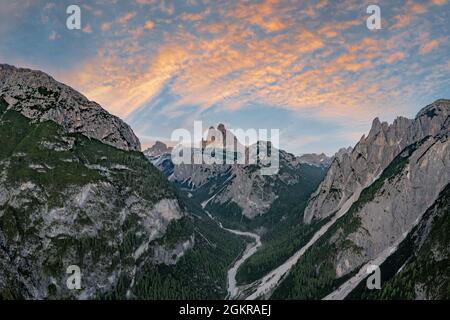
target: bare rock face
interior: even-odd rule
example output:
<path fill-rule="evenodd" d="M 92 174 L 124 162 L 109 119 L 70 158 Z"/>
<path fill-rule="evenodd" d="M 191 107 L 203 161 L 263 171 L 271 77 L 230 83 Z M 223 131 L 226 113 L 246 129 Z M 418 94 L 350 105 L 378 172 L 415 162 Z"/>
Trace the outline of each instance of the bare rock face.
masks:
<path fill-rule="evenodd" d="M 318 154 L 313 153 L 311 154 L 303 154 L 300 156 L 298 158 L 301 163 L 304 163 L 316 166 L 323 167 L 328 167 L 331 163 L 333 159 L 334 158 L 326 156 L 324 153 Z"/>
<path fill-rule="evenodd" d="M 346 148 L 342 148 L 337 151 L 332 160 L 334 160 L 334 158 L 337 158 L 340 162 L 346 153 L 347 154 L 348 154 L 352 152 L 353 148 L 352 147 L 348 147 Z"/>
<path fill-rule="evenodd" d="M 422 109 L 414 119 L 399 117 L 390 125 L 385 122 L 381 123 L 377 117 L 373 122 L 372 127 L 367 137 L 363 136 L 351 153 L 345 153 L 339 157 L 336 157 L 330 167 L 324 180 L 316 191 L 311 197 L 304 215 L 304 222 L 309 223 L 314 219 L 322 219 L 332 215 L 339 210 L 344 203 L 354 194 L 359 192 L 374 181 L 377 177 L 402 150 L 407 146 L 422 139 L 427 136 L 434 136 L 444 129 L 449 127 L 450 100 L 441 99 Z"/>
<path fill-rule="evenodd" d="M 177 263 L 180 258 L 184 256 L 187 251 L 194 247 L 195 243 L 195 238 L 194 233 L 190 238 L 183 242 L 178 244 L 173 248 L 168 248 L 162 245 L 156 246 L 153 249 L 153 258 L 152 260 L 156 263 L 160 264 L 173 265 Z"/>
<path fill-rule="evenodd" d="M 450 183 L 450 134 L 448 129 L 441 134 L 434 137 L 425 138 L 413 149 L 405 152 L 399 156 L 404 157 L 405 165 L 401 166 L 397 173 L 381 183 L 379 189 L 374 191 L 373 199 L 361 205 L 355 214 L 356 220 L 360 225 L 356 231 L 346 236 L 345 241 L 348 245 L 339 253 L 336 263 L 336 275 L 340 277 L 352 271 L 359 266 L 384 254 L 390 254 L 389 247 L 394 251 L 398 244 L 413 228 L 419 221 L 428 208 L 432 206 L 441 192 Z"/>
<path fill-rule="evenodd" d="M 323 155 L 313 155 L 306 157 L 312 161 L 307 161 L 282 150 L 279 150 L 279 170 L 277 174 L 267 176 L 261 174 L 260 164 L 239 164 L 235 159 L 234 150 L 225 149 L 227 139 L 236 147 L 240 142 L 222 123 L 215 128 L 210 126 L 207 139 L 203 141 L 202 148 L 197 148 L 190 152 L 196 154 L 214 147 L 220 148 L 224 147 L 227 163 L 221 164 L 174 164 L 171 160 L 171 155 L 166 152 L 158 156 L 152 156 L 156 145 L 144 153 L 151 162 L 173 182 L 185 189 L 213 213 L 219 208 L 236 207 L 245 218 L 253 219 L 268 212 L 272 209 L 275 202 L 280 196 L 292 193 L 292 197 L 304 200 L 315 188 L 322 178 L 330 158 Z M 238 146 L 244 148 L 247 155 L 252 148 L 256 150 L 256 144 L 251 146 Z M 162 146 L 159 150 L 165 149 Z"/>
<path fill-rule="evenodd" d="M 93 299 L 100 293 L 114 289 L 121 275 L 133 275 L 142 262 L 152 263 L 159 259 L 151 254 L 152 241 L 163 235 L 170 222 L 181 218 L 183 213 L 175 199 L 163 199 L 154 204 L 149 201 L 131 194 L 122 194 L 118 188 L 108 182 L 102 182 L 73 188 L 72 190 L 64 190 L 61 194 L 66 199 L 61 207 L 49 208 L 45 205 L 33 209 L 26 218 L 22 217 L 25 222 L 21 226 L 25 232 L 39 231 L 31 238 L 19 233 L 14 233 L 13 228 L 0 230 L 0 243 L 5 243 L 6 247 L 0 247 L 0 265 L 2 269 L 0 276 L 0 292 L 5 293 L 13 278 L 17 285 L 18 295 L 28 299 L 44 299 L 51 295 L 52 286 L 60 297 L 78 299 Z M 4 224 L 8 221 L 10 212 L 19 212 L 28 206 L 33 199 L 46 199 L 46 190 L 31 183 L 21 185 L 21 189 L 1 188 L 0 206 L 8 208 L 0 211 L 0 216 Z M 65 267 L 79 263 L 80 247 L 84 250 L 83 264 L 79 265 L 83 273 L 83 289 L 78 291 L 69 290 L 65 286 Z M 130 247 L 125 247 L 131 233 L 136 234 L 139 240 Z M 130 258 L 127 262 L 120 256 L 126 251 Z M 134 225 L 130 234 L 131 221 L 139 220 L 139 224 Z M 29 273 L 28 278 L 22 275 Z"/>
<path fill-rule="evenodd" d="M 260 175 L 258 171 L 252 172 L 241 166 L 237 165 L 233 165 L 231 178 L 228 183 L 223 189 L 216 193 L 210 203 L 212 204 L 223 205 L 233 202 L 242 210 L 242 215 L 250 219 L 254 218 L 267 212 L 278 197 L 274 187 L 270 185 L 270 178 Z"/>
<path fill-rule="evenodd" d="M 70 87 L 58 82 L 48 75 L 40 71 L 18 68 L 0 63 L 0 95 L 9 105 L 9 109 L 21 112 L 26 117 L 39 121 L 51 120 L 63 126 L 68 133 L 78 132 L 124 150 L 140 151 L 140 142 L 129 126 L 117 117 L 110 114 L 99 105 L 91 101 Z"/>
<path fill-rule="evenodd" d="M 274 175 L 261 175 L 259 168 L 253 165 L 247 166 L 236 164 L 229 166 L 227 171 L 223 173 L 217 178 L 210 179 L 214 182 L 206 185 L 203 190 L 207 189 L 208 199 L 208 203 L 212 212 L 214 207 L 223 207 L 232 204 L 238 207 L 242 215 L 249 219 L 253 219 L 259 216 L 266 214 L 273 209 L 277 202 L 284 202 L 284 199 L 296 199 L 300 201 L 311 193 L 321 180 L 325 171 L 324 167 L 310 165 L 299 161 L 296 156 L 279 149 L 279 172 Z"/>
<path fill-rule="evenodd" d="M 160 141 L 156 141 L 154 145 L 142 152 L 148 157 L 156 157 L 170 153 L 171 153 L 173 148 L 172 147 L 168 147 L 167 145 Z"/>
<path fill-rule="evenodd" d="M 169 178 L 169 180 L 179 183 L 182 186 L 191 190 L 195 190 L 201 187 L 213 179 L 222 175 L 226 174 L 230 169 L 232 165 L 222 164 L 186 164 L 182 163 L 174 166 L 173 172 Z"/>
<path fill-rule="evenodd" d="M 139 142 L 127 125 L 68 87 L 58 83 L 44 73 L 1 65 L 0 72 L 0 203 L 0 299 L 93 299 L 112 292 L 116 289 L 121 278 L 128 278 L 132 284 L 136 276 L 146 265 L 160 263 L 161 259 L 156 256 L 155 241 L 165 236 L 169 223 L 186 217 L 186 212 L 169 183 L 148 161 L 142 153 L 128 150 L 139 150 Z M 66 286 L 67 266 L 77 265 L 83 273 L 82 290 L 71 290 Z M 191 246 L 185 245 L 182 249 L 188 250 Z M 174 253 L 182 256 L 181 249 Z"/>

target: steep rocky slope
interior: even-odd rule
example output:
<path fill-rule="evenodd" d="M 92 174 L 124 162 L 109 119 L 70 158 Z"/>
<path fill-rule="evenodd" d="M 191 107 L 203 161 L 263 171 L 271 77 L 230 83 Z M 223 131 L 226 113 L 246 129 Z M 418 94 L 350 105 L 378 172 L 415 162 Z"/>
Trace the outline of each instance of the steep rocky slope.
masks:
<path fill-rule="evenodd" d="M 325 153 L 317 154 L 313 153 L 311 154 L 303 154 L 298 157 L 299 161 L 302 163 L 309 164 L 311 165 L 324 167 L 326 168 L 330 166 L 332 162 L 333 158 L 334 157 L 329 157 L 324 154 Z"/>
<path fill-rule="evenodd" d="M 134 150 L 139 148 L 139 142 L 125 124 L 79 94 L 39 72 L 2 66 L 0 104 L 0 241 L 0 299 L 47 299 L 140 298 L 151 299 L 174 298 L 225 298 L 227 268 L 243 249 L 244 241 L 220 229 L 201 209 L 179 193 L 142 153 Z M 82 273 L 82 290 L 68 290 L 66 269 L 71 265 L 79 266 Z M 44 94 L 53 90 L 59 94 L 50 97 Z M 78 118 L 80 122 L 75 127 L 74 120 Z"/>
<path fill-rule="evenodd" d="M 78 132 L 124 150 L 140 150 L 140 142 L 129 126 L 120 119 L 110 114 L 99 105 L 91 101 L 70 87 L 58 82 L 48 75 L 40 71 L 18 68 L 0 63 L 0 94 L 8 105 L 8 109 L 18 111 L 28 118 L 38 121 L 51 120 L 59 124 L 69 133 Z"/>
<path fill-rule="evenodd" d="M 326 176 L 320 186 L 311 197 L 304 216 L 305 222 L 309 222 L 313 219 L 321 219 L 336 213 L 353 195 L 358 193 L 372 182 L 405 147 L 430 135 L 434 136 L 444 128 L 449 126 L 450 100 L 438 100 L 418 113 L 415 119 L 408 119 L 400 116 L 390 125 L 385 122 L 381 123 L 377 117 L 373 122 L 372 127 L 367 137 L 363 136 L 351 153 L 342 155 L 341 159 L 335 158 L 328 171 Z"/>
<path fill-rule="evenodd" d="M 346 297 L 350 299 L 450 299 L 450 272 L 448 267 L 450 262 L 450 183 L 441 193 L 436 201 L 426 212 L 420 222 L 399 246 L 395 253 L 390 256 L 380 267 L 380 271 L 383 285 L 381 290 L 368 290 L 364 281 Z"/>
<path fill-rule="evenodd" d="M 206 210 L 226 227 L 239 230 L 246 230 L 258 233 L 264 245 L 254 255 L 241 266 L 237 273 L 237 280 L 239 284 L 254 280 L 261 276 L 272 268 L 285 261 L 311 234 L 321 223 L 307 225 L 300 223 L 306 201 L 318 185 L 326 171 L 326 165 L 311 165 L 289 153 L 279 149 L 279 170 L 277 174 L 271 175 L 262 175 L 260 169 L 262 165 L 250 164 L 180 164 L 174 165 L 170 160 L 170 154 L 165 154 L 155 157 L 149 157 L 152 163 L 163 172 L 180 188 L 188 193 L 192 201 L 202 205 Z M 208 137 L 203 145 L 208 146 L 218 141 Z M 219 125 L 217 130 L 225 135 L 227 131 L 224 125 Z M 228 152 L 227 157 L 233 158 L 234 152 Z"/>
<path fill-rule="evenodd" d="M 411 231 L 411 229 L 428 207 L 432 205 L 440 193 L 450 181 L 450 159 L 449 136 L 446 132 L 444 135 L 425 139 L 405 150 L 400 156 L 405 158 L 398 159 L 395 170 L 398 170 L 398 174 L 390 176 L 387 181 L 377 180 L 369 189 L 374 194 L 372 199 L 365 199 L 360 197 L 358 211 L 355 215 L 355 221 L 359 221 L 359 229 L 345 238 L 351 246 L 347 251 L 341 250 L 336 262 L 336 273 L 338 277 L 347 274 L 356 267 L 369 259 L 373 259 L 384 250 L 396 244 L 398 239 Z M 360 249 L 364 254 L 359 256 L 354 253 Z"/>
<path fill-rule="evenodd" d="M 62 127 L 51 121 L 33 123 L 21 114 L 5 107 L 0 116 L 0 139 L 3 146 L 0 155 L 0 239 L 1 245 L 0 256 L 3 266 L 0 278 L 0 293 L 6 288 L 18 288 L 12 296 L 22 296 L 28 298 L 44 298 L 53 293 L 59 296 L 72 295 L 63 284 L 65 276 L 64 269 L 73 264 L 79 265 L 85 274 L 83 291 L 75 294 L 80 297 L 92 297 L 99 288 L 110 289 L 115 286 L 120 273 L 132 274 L 136 261 L 147 251 L 149 243 L 163 235 L 170 221 L 181 219 L 185 214 L 177 201 L 175 192 L 156 169 L 152 168 L 140 153 L 129 153 L 78 134 L 66 134 Z"/>
<path fill-rule="evenodd" d="M 165 154 L 169 154 L 171 153 L 173 148 L 167 146 L 167 145 L 160 141 L 156 141 L 154 145 L 151 147 L 150 147 L 143 151 L 144 155 L 148 157 L 157 157 Z"/>
<path fill-rule="evenodd" d="M 199 202 L 214 215 L 221 212 L 221 217 L 226 224 L 231 220 L 237 220 L 240 224 L 244 220 L 248 222 L 266 214 L 276 205 L 280 196 L 290 194 L 298 200 L 308 196 L 322 178 L 327 168 L 326 162 L 327 158 L 321 158 L 324 163 L 307 163 L 306 158 L 298 157 L 279 149 L 279 171 L 274 175 L 262 175 L 260 170 L 261 164 L 240 164 L 235 162 L 220 164 L 187 164 L 183 163 L 175 165 L 170 162 L 170 152 L 162 152 L 158 154 L 148 155 L 149 160 L 181 188 L 187 191 Z M 216 130 L 223 134 L 223 140 L 225 144 L 227 134 L 236 141 L 236 137 L 227 131 L 224 125 L 220 124 L 215 130 L 212 126 L 209 131 Z M 208 138 L 203 144 L 205 148 L 217 142 Z M 234 151 L 225 151 L 225 157 L 234 157 Z M 159 146 L 153 146 L 150 150 L 168 148 L 159 144 Z M 202 149 L 194 149 L 194 153 L 201 153 Z M 248 154 L 249 148 L 245 148 Z"/>
<path fill-rule="evenodd" d="M 423 109 L 414 120 L 398 119 L 390 127 L 375 121 L 368 139 L 374 142 L 372 147 L 360 142 L 352 153 L 353 161 L 349 159 L 333 164 L 335 171 L 329 172 L 326 179 L 334 178 L 338 172 L 346 183 L 341 184 L 338 195 L 347 195 L 339 201 L 339 196 L 333 200 L 336 205 L 351 195 L 354 200 L 350 207 L 324 235 L 309 249 L 274 293 L 274 298 L 320 298 L 341 299 L 346 297 L 366 275 L 367 266 L 371 263 L 381 264 L 388 258 L 422 218 L 427 209 L 432 207 L 450 181 L 449 115 L 450 111 L 450 104 L 448 100 L 439 100 Z M 397 148 L 388 141 L 402 145 L 404 140 L 410 142 L 387 165 L 383 164 L 392 156 L 391 152 Z M 321 211 L 316 211 L 313 221 L 330 215 L 328 207 L 324 205 Z M 327 184 L 323 183 L 312 198 L 308 208 L 312 209 L 311 202 L 317 204 L 317 195 L 322 193 Z M 358 184 L 351 183 L 344 172 L 360 179 Z M 355 151 L 367 150 L 360 157 L 356 156 Z M 380 175 L 372 168 L 383 168 Z M 368 163 L 371 167 L 363 167 L 363 163 Z M 342 185 L 347 188 L 344 193 Z M 364 184 L 366 187 L 358 191 Z M 370 178 L 373 182 L 364 180 Z M 445 268 L 439 271 L 445 273 Z M 329 199 L 325 196 L 321 199 Z"/>

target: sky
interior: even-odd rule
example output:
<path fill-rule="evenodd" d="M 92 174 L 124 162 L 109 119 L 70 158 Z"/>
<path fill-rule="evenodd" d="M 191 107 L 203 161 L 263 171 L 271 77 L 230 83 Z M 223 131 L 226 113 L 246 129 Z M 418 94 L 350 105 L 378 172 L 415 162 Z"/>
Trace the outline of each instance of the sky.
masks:
<path fill-rule="evenodd" d="M 174 129 L 183 128 L 193 131 L 194 120 L 203 121 L 204 128 L 223 122 L 228 128 L 280 129 L 280 147 L 295 154 L 324 152 L 330 155 L 342 147 L 353 146 L 370 128 L 374 117 L 390 122 L 397 116 L 414 117 L 418 110 L 437 99 L 450 97 L 450 0 L 392 0 L 374 1 L 354 0 L 346 1 L 324 0 L 303 1 L 297 0 L 232 0 L 228 1 L 198 0 L 108 0 L 75 1 L 0 0 L 0 62 L 44 71 L 58 80 L 71 86 L 129 123 L 145 147 L 157 140 L 168 142 Z M 66 8 L 73 3 L 81 8 L 81 30 L 68 30 Z M 381 29 L 371 30 L 367 27 L 367 7 L 374 4 L 381 8 Z"/>

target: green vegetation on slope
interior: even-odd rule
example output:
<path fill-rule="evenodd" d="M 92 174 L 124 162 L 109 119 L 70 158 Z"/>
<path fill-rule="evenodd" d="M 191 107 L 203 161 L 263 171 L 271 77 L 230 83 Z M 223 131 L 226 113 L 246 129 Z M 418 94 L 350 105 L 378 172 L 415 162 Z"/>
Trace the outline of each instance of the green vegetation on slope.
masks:
<path fill-rule="evenodd" d="M 332 227 L 310 248 L 306 251 L 304 255 L 294 267 L 286 278 L 274 292 L 272 296 L 273 299 L 321 299 L 336 288 L 348 278 L 352 275 L 348 274 L 342 278 L 336 279 L 336 273 L 334 264 L 338 252 L 345 249 L 356 250 L 360 249 L 346 239 L 348 235 L 356 231 L 360 225 L 360 219 L 358 215 L 359 210 L 368 202 L 372 201 L 386 181 L 392 179 L 399 174 L 401 174 L 413 151 L 417 148 L 417 143 L 408 147 L 395 158 L 376 181 L 362 191 L 360 197 L 350 208 L 346 214 L 338 219 Z M 339 234 L 338 238 L 332 241 L 333 235 Z"/>
<path fill-rule="evenodd" d="M 302 223 L 304 204 L 299 209 L 298 213 L 289 215 L 285 220 L 272 231 L 262 238 L 264 241 L 263 247 L 259 250 L 242 265 L 239 269 L 236 278 L 238 284 L 247 284 L 259 279 L 272 270 L 283 263 L 310 240 L 316 231 L 328 221 L 325 220 L 307 225 Z"/>
<path fill-rule="evenodd" d="M 6 111 L 8 105 L 6 101 L 1 97 L 0 98 L 0 117 L 4 111 Z"/>
<path fill-rule="evenodd" d="M 236 278 L 238 284 L 249 283 L 258 279 L 285 261 L 312 237 L 315 231 L 323 222 L 307 225 L 303 225 L 303 212 L 307 201 L 312 192 L 316 189 L 323 177 L 325 172 L 322 168 L 306 165 L 301 165 L 299 169 L 282 168 L 279 173 L 298 178 L 298 182 L 291 185 L 286 184 L 274 177 L 268 184 L 275 188 L 273 192 L 278 195 L 268 212 L 251 220 L 243 216 L 240 209 L 235 203 L 231 203 L 226 206 L 214 206 L 209 208 L 222 222 L 226 227 L 247 230 L 264 230 L 261 237 L 263 246 L 239 268 Z"/>
<path fill-rule="evenodd" d="M 65 274 L 64 260 L 68 258 L 86 272 L 95 272 L 96 263 L 105 263 L 106 256 L 110 273 L 135 264 L 133 254 L 144 241 L 142 232 L 138 232 L 141 217 L 131 214 L 127 216 L 121 227 L 117 221 L 119 212 L 110 208 L 125 208 L 124 200 L 116 199 L 111 203 L 97 203 L 107 224 L 116 226 L 109 231 L 99 231 L 95 236 L 85 235 L 73 236 L 59 235 L 51 239 L 51 244 L 44 249 L 39 231 L 44 220 L 38 213 L 65 206 L 67 192 L 90 183 L 107 183 L 113 185 L 118 194 L 134 194 L 152 203 L 167 198 L 178 198 L 186 211 L 193 214 L 170 224 L 164 237 L 155 241 L 150 245 L 161 245 L 171 248 L 194 235 L 195 245 L 174 265 L 153 265 L 151 261 L 139 261 L 147 266 L 135 276 L 134 296 L 143 299 L 184 298 L 224 298 L 226 294 L 226 271 L 246 245 L 242 239 L 222 230 L 203 213 L 201 209 L 190 203 L 187 198 L 183 198 L 159 171 L 151 165 L 142 153 L 124 151 L 79 134 L 68 134 L 56 123 L 49 121 L 34 123 L 16 111 L 6 111 L 6 103 L 0 98 L 0 172 L 5 172 L 3 184 L 11 190 L 18 190 L 24 183 L 31 183 L 44 192 L 45 198 L 36 197 L 31 193 L 23 195 L 24 203 L 20 208 L 15 208 L 8 203 L 1 206 L 0 231 L 4 241 L 0 250 L 0 260 L 8 256 L 12 259 L 21 253 L 12 249 L 17 241 L 22 246 L 33 244 L 42 247 L 39 256 L 48 256 L 39 266 L 44 274 L 56 278 Z M 0 292 L 0 298 L 23 298 L 26 291 L 14 278 L 9 279 Z M 109 298 L 125 298 L 131 282 L 130 275 L 123 273 L 116 288 L 101 297 Z M 81 209 L 77 211 L 77 219 L 73 222 L 78 228 L 95 223 Z M 49 298 L 62 298 L 55 285 L 49 285 Z M 27 264 L 37 263 L 38 257 L 27 256 Z M 118 235 L 124 235 L 120 242 Z"/>
<path fill-rule="evenodd" d="M 52 196 L 57 197 L 66 188 L 72 185 L 83 185 L 90 182 L 110 180 L 127 184 L 140 196 L 152 202 L 165 198 L 175 198 L 175 190 L 160 172 L 150 165 L 142 153 L 123 151 L 94 139 L 90 139 L 80 134 L 65 134 L 60 126 L 51 121 L 42 122 L 31 124 L 27 118 L 15 111 L 8 111 L 1 116 L 0 139 L 2 146 L 0 153 L 0 160 L 6 159 L 11 160 L 7 170 L 8 174 L 7 183 L 12 184 L 17 184 L 30 181 L 44 187 Z M 113 174 L 107 177 L 101 174 L 102 168 L 109 169 Z"/>
<path fill-rule="evenodd" d="M 137 275 L 132 292 L 134 298 L 139 299 L 224 299 L 227 294 L 227 272 L 234 261 L 244 249 L 246 245 L 242 238 L 234 235 L 220 228 L 217 224 L 204 214 L 201 209 L 187 198 L 183 198 L 189 212 L 194 213 L 191 217 L 186 217 L 181 220 L 172 222 L 163 238 L 159 239 L 154 243 L 170 247 L 189 238 L 191 234 L 185 230 L 193 230 L 195 246 L 182 256 L 175 265 L 160 264 L 156 265 L 149 264 Z M 120 284 L 113 293 L 106 296 L 107 299 L 125 299 L 131 279 L 122 278 Z"/>
<path fill-rule="evenodd" d="M 146 269 L 143 275 L 137 282 L 134 292 L 136 296 L 141 299 L 225 299 L 227 290 L 227 272 L 230 266 L 239 254 L 244 248 L 244 242 L 237 237 L 229 235 L 230 233 L 219 228 L 211 222 L 196 220 L 195 231 L 196 246 L 190 250 L 179 260 L 175 266 L 159 265 L 150 267 Z"/>

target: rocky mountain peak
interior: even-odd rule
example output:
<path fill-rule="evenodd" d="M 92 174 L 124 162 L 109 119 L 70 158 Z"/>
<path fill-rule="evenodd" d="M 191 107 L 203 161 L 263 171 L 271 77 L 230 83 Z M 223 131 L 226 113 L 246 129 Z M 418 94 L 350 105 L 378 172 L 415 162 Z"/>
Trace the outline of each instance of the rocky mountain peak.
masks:
<path fill-rule="evenodd" d="M 224 124 L 220 123 L 217 128 L 217 129 L 223 133 L 224 134 L 226 133 L 226 129 Z"/>
<path fill-rule="evenodd" d="M 450 100 L 448 99 L 439 99 L 432 103 L 433 104 L 428 105 L 420 110 L 417 115 L 416 119 L 423 117 L 427 117 L 431 119 L 432 119 L 437 116 L 448 116 L 449 111 L 450 107 Z"/>
<path fill-rule="evenodd" d="M 154 145 L 153 146 L 153 147 L 158 148 L 167 148 L 167 145 L 160 141 L 156 141 Z"/>
<path fill-rule="evenodd" d="M 352 201 L 353 195 L 357 194 L 375 179 L 404 148 L 428 136 L 434 136 L 443 131 L 449 131 L 450 100 L 440 99 L 429 105 L 420 111 L 415 119 L 409 119 L 402 117 L 397 118 L 391 125 L 376 118 L 374 120 L 368 136 L 363 136 L 353 150 L 339 161 L 333 161 L 323 182 L 312 196 L 305 211 L 304 218 L 306 222 L 310 222 L 313 218 L 321 219 L 332 215 L 345 205 Z"/>
<path fill-rule="evenodd" d="M 173 148 L 171 147 L 169 147 L 164 143 L 160 141 L 156 141 L 154 145 L 143 152 L 146 156 L 162 156 L 160 155 L 171 153 Z"/>
<path fill-rule="evenodd" d="M 351 153 L 353 149 L 354 148 L 350 146 L 346 148 L 341 148 L 335 153 L 334 158 L 339 160 L 340 162 L 345 155 L 347 155 Z"/>
<path fill-rule="evenodd" d="M 299 162 L 315 166 L 327 168 L 330 165 L 333 159 L 332 157 L 328 157 L 326 154 L 322 153 L 320 154 L 313 153 L 309 154 L 303 154 L 298 157 Z"/>
<path fill-rule="evenodd" d="M 209 127 L 206 140 L 203 140 L 202 144 L 204 148 L 210 146 L 210 147 L 214 146 L 217 147 L 217 143 L 216 138 L 218 135 L 222 135 L 222 140 L 224 148 L 225 147 L 227 143 L 227 138 L 230 138 L 234 140 L 234 144 L 239 143 L 236 137 L 230 131 L 226 129 L 225 125 L 221 123 L 219 123 L 217 127 L 211 126 Z"/>
<path fill-rule="evenodd" d="M 29 69 L 19 68 L 4 64 L 0 64 L 0 98 L 7 102 L 9 110 L 14 110 L 35 121 L 42 121 L 51 120 L 61 125 L 69 133 L 78 132 L 124 150 L 133 150 L 140 151 L 140 142 L 129 126 L 117 117 L 110 114 L 98 104 L 90 100 L 72 88 L 57 81 L 47 74 L 43 72 Z"/>
<path fill-rule="evenodd" d="M 372 124 L 371 129 L 369 134 L 370 136 L 373 131 L 375 133 L 381 129 L 381 122 L 377 116 L 372 122 Z"/>
<path fill-rule="evenodd" d="M 415 119 L 415 123 L 416 129 L 419 135 L 433 135 L 442 130 L 450 127 L 450 99 L 440 99 L 420 110 Z"/>

